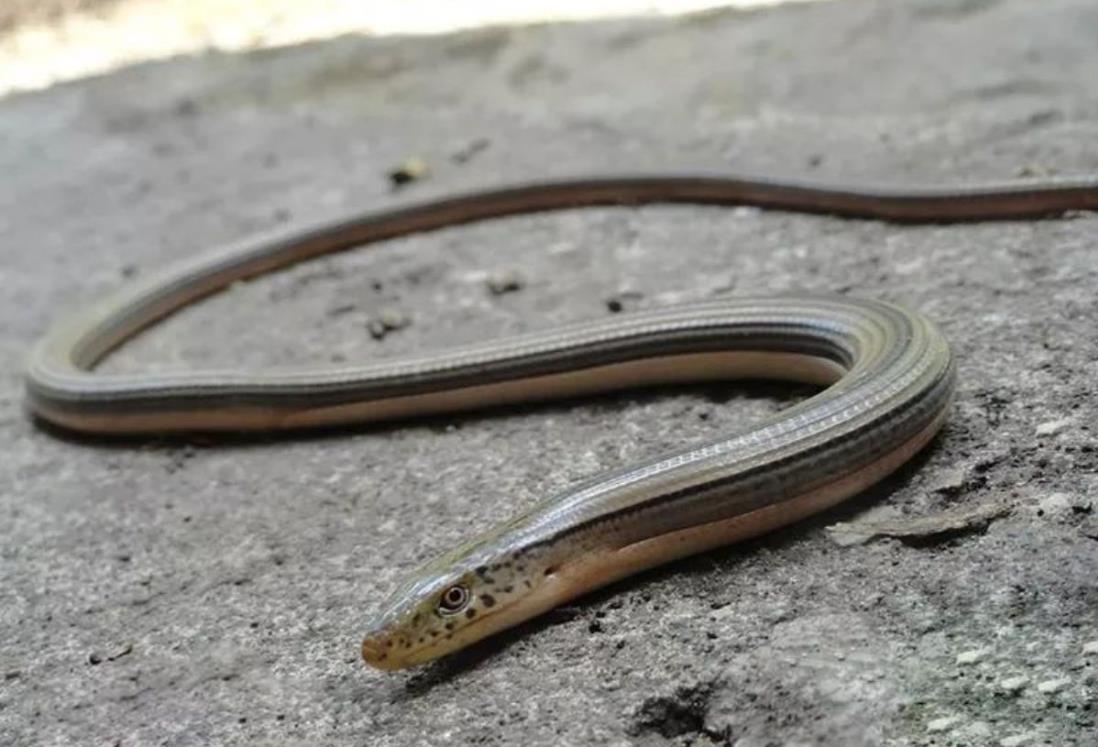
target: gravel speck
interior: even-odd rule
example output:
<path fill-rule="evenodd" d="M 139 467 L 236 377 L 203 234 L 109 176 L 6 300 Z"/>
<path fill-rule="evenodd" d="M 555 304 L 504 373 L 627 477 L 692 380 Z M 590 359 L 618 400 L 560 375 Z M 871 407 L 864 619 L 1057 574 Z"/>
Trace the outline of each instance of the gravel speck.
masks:
<path fill-rule="evenodd" d="M 525 281 L 521 274 L 513 270 L 507 270 L 494 273 L 487 279 L 487 287 L 491 294 L 496 295 L 501 295 L 518 291 L 522 289 L 525 285 Z"/>
<path fill-rule="evenodd" d="M 381 340 L 391 333 L 408 327 L 411 323 L 411 318 L 403 312 L 396 310 L 388 309 L 383 311 L 375 317 L 366 322 L 366 326 L 370 336 L 376 340 Z"/>
<path fill-rule="evenodd" d="M 927 731 L 931 733 L 937 733 L 946 731 L 952 728 L 962 720 L 959 716 L 949 716 L 935 719 L 927 723 Z"/>
<path fill-rule="evenodd" d="M 1035 435 L 1041 437 L 1053 436 L 1057 434 L 1074 422 L 1074 418 L 1065 418 L 1056 420 L 1043 422 L 1036 426 L 1035 431 Z"/>
<path fill-rule="evenodd" d="M 1069 678 L 1059 678 L 1040 682 L 1036 686 L 1037 691 L 1044 694 L 1052 694 L 1058 692 L 1071 683 Z"/>
<path fill-rule="evenodd" d="M 1030 681 L 1028 677 L 1019 675 L 1005 679 L 999 682 L 999 688 L 1004 691 L 1011 694 L 1017 694 L 1021 692 Z"/>
<path fill-rule="evenodd" d="M 959 653 L 956 658 L 956 665 L 971 665 L 980 662 L 986 657 L 990 650 L 985 648 L 969 650 Z"/>

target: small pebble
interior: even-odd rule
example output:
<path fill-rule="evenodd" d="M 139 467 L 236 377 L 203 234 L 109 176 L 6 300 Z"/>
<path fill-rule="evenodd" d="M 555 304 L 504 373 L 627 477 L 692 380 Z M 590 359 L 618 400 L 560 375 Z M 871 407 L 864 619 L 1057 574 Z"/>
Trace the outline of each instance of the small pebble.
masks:
<path fill-rule="evenodd" d="M 1009 693 L 1016 694 L 1020 692 L 1029 682 L 1029 678 L 1024 676 L 1016 676 L 1002 680 L 999 684 L 999 688 Z"/>
<path fill-rule="evenodd" d="M 1030 735 L 1026 734 L 1021 734 L 1002 739 L 999 743 L 1000 747 L 1020 747 L 1030 740 Z"/>
<path fill-rule="evenodd" d="M 945 470 L 934 480 L 930 487 L 933 492 L 945 494 L 953 494 L 959 492 L 965 485 L 967 478 L 966 470 L 958 467 Z"/>
<path fill-rule="evenodd" d="M 1038 436 L 1052 436 L 1057 434 L 1073 422 L 1073 418 L 1065 418 L 1052 421 L 1047 421 L 1036 426 L 1035 433 Z"/>
<path fill-rule="evenodd" d="M 987 654 L 988 650 L 986 649 L 977 649 L 963 652 L 957 655 L 956 660 L 956 664 L 961 665 L 969 665 L 980 662 Z"/>
<path fill-rule="evenodd" d="M 1084 644 L 1083 649 L 1083 655 L 1098 655 L 1098 640 L 1094 640 Z"/>
<path fill-rule="evenodd" d="M 960 721 L 960 717 L 956 716 L 950 716 L 932 720 L 927 725 L 927 731 L 933 733 L 946 731 L 953 727 L 956 723 Z"/>
<path fill-rule="evenodd" d="M 1070 683 L 1070 680 L 1066 678 L 1059 678 L 1038 683 L 1036 687 L 1039 692 L 1046 694 L 1050 694 L 1058 692 Z"/>
<path fill-rule="evenodd" d="M 410 326 L 411 318 L 399 311 L 391 310 L 384 310 L 376 317 L 367 322 L 367 329 L 372 338 L 378 340 L 382 339 L 391 332 Z"/>
<path fill-rule="evenodd" d="M 1037 506 L 1038 515 L 1053 518 L 1063 519 L 1071 516 L 1075 513 L 1073 505 L 1076 501 L 1071 495 L 1061 492 L 1054 492 L 1043 497 L 1038 501 Z"/>
<path fill-rule="evenodd" d="M 502 271 L 493 274 L 488 278 L 487 283 L 489 291 L 494 295 L 501 295 L 520 290 L 524 287 L 525 283 L 522 277 L 516 271 Z"/>
<path fill-rule="evenodd" d="M 429 170 L 425 162 L 421 159 L 417 157 L 411 157 L 398 167 L 392 170 L 388 173 L 388 177 L 393 187 L 398 188 L 417 180 L 421 179 L 426 176 Z"/>

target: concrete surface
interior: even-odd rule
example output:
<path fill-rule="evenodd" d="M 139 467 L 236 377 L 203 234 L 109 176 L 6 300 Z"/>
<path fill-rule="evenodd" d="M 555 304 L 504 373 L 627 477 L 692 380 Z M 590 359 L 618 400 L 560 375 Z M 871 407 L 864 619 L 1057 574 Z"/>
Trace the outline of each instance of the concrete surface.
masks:
<path fill-rule="evenodd" d="M 408 674 L 381 674 L 364 668 L 356 651 L 363 622 L 404 571 L 482 525 L 590 472 L 733 426 L 806 395 L 805 389 L 760 385 L 673 389 L 292 440 L 108 444 L 59 438 L 36 428 L 22 414 L 19 365 L 25 350 L 57 314 L 194 249 L 276 223 L 550 173 L 681 165 L 895 182 L 949 182 L 1098 170 L 1098 8 L 1091 0 L 843 2 L 688 18 L 494 30 L 431 39 L 341 40 L 282 51 L 176 60 L 0 101 L 0 310 L 0 544 L 0 742 L 7 744 L 373 744 L 1092 745 L 1098 742 L 1098 527 L 1094 511 L 1098 215 L 991 225 L 917 227 L 713 208 L 597 209 L 499 221 L 395 241 L 387 246 L 314 263 L 221 295 L 150 332 L 109 360 L 109 368 L 250 365 L 386 357 L 631 308 L 766 289 L 849 292 L 903 301 L 937 318 L 957 348 L 962 383 L 951 423 L 927 455 L 881 489 L 814 522 L 634 579 L 458 657 Z M 921 518 L 1005 500 L 1012 510 L 977 529 L 928 538 L 836 544 L 824 527 L 881 513 Z M 393 193 L 385 174 L 412 155 L 424 159 L 432 175 Z M 370 323 L 396 311 L 412 323 L 373 339 Z M 494 295 L 487 282 L 498 273 L 520 273 L 522 288 Z"/>

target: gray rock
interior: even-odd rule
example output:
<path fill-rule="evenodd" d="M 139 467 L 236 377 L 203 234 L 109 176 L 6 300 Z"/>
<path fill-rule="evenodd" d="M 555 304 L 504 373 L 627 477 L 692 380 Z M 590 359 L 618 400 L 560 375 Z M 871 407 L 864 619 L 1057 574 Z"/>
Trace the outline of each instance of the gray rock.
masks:
<path fill-rule="evenodd" d="M 1057 678 L 1043 681 L 1037 684 L 1036 689 L 1043 694 L 1053 694 L 1059 692 L 1071 683 L 1071 680 L 1067 678 Z"/>
<path fill-rule="evenodd" d="M 956 656 L 955 663 L 959 665 L 969 665 L 977 663 L 983 660 L 989 652 L 988 649 L 974 649 L 961 652 Z"/>
<path fill-rule="evenodd" d="M 1059 433 L 1069 426 L 1073 424 L 1075 418 L 1063 418 L 1056 420 L 1048 421 L 1039 424 L 1035 427 L 1034 431 L 1037 436 L 1042 437 L 1053 436 Z"/>
<path fill-rule="evenodd" d="M 935 719 L 927 723 L 927 731 L 930 733 L 938 733 L 947 731 L 957 726 L 960 721 L 960 717 L 956 716 L 948 716 Z"/>
<path fill-rule="evenodd" d="M 457 657 L 411 673 L 383 674 L 364 668 L 357 650 L 364 623 L 402 576 L 427 557 L 590 473 L 735 428 L 805 398 L 805 388 L 733 384 L 633 393 L 299 439 L 107 443 L 60 437 L 32 425 L 22 411 L 19 369 L 26 350 L 58 315 L 199 249 L 273 226 L 508 182 L 582 172 L 699 167 L 865 182 L 961 184 L 1016 175 L 1098 173 L 1097 7 L 1091 0 L 841 1 L 753 11 L 481 31 L 430 38 L 347 38 L 262 53 L 178 58 L 0 101 L 0 430 L 1 742 L 16 744 L 659 744 L 664 743 L 925 745 L 927 724 L 944 713 L 994 725 L 995 739 L 1039 732 L 1050 745 L 1095 745 L 1098 731 L 1081 686 L 1046 697 L 1003 698 L 994 685 L 1014 672 L 1073 672 L 1097 637 L 1098 543 L 1071 525 L 1018 510 L 976 531 L 924 547 L 892 540 L 836 548 L 822 528 L 885 504 L 915 517 L 1000 496 L 1076 495 L 1080 477 L 1094 471 L 1097 217 L 922 227 L 702 206 L 618 207 L 513 218 L 409 237 L 242 284 L 170 319 L 112 355 L 104 369 L 165 371 L 190 366 L 259 367 L 400 356 L 610 313 L 606 300 L 628 287 L 648 305 L 762 292 L 841 292 L 898 301 L 924 311 L 941 325 L 959 356 L 960 386 L 950 424 L 924 456 L 880 487 L 815 521 L 630 580 Z M 415 324 L 378 342 L 364 333 L 362 315 L 331 309 L 414 309 Z M 465 278 L 504 266 L 538 282 L 502 302 Z M 393 191 L 388 172 L 415 153 L 432 172 Z M 995 658 L 959 669 L 956 653 L 987 643 Z M 1069 417 L 1075 424 L 1038 439 L 1037 427 Z M 478 140 L 491 140 L 473 159 L 453 158 Z M 935 492 L 958 474 L 964 489 Z"/>
<path fill-rule="evenodd" d="M 1012 694 L 1019 694 L 1029 683 L 1029 678 L 1023 675 L 1016 675 L 1002 680 L 998 684 L 999 688 L 1005 692 Z"/>

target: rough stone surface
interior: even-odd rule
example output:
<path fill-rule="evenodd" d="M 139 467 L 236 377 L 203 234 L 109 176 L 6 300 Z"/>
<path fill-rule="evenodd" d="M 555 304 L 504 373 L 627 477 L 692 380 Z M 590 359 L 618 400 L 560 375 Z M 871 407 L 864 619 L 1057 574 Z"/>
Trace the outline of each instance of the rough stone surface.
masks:
<path fill-rule="evenodd" d="M 691 165 L 850 180 L 939 183 L 1098 171 L 1097 6 L 1090 0 L 924 0 L 908 3 L 842 1 L 756 12 L 486 31 L 430 39 L 345 39 L 274 52 L 175 60 L 0 101 L 0 278 L 0 432 L 0 743 L 17 744 L 343 743 L 348 744 L 822 744 L 865 745 L 1098 744 L 1098 658 L 1083 653 L 1098 637 L 1098 541 L 1083 532 L 1096 484 L 1094 381 L 1098 370 L 1098 216 L 948 227 L 909 227 L 777 213 L 682 206 L 569 211 L 441 231 L 306 265 L 218 296 L 144 335 L 105 364 L 125 370 L 310 363 L 381 358 L 648 306 L 767 290 L 852 292 L 907 303 L 938 319 L 957 349 L 961 385 L 950 426 L 923 457 L 885 485 L 840 510 L 761 540 L 645 574 L 454 658 L 407 674 L 368 671 L 356 651 L 363 623 L 403 572 L 482 527 L 589 473 L 730 428 L 805 396 L 803 388 L 730 385 L 631 394 L 289 440 L 103 443 L 62 438 L 35 428 L 21 412 L 20 359 L 53 318 L 195 249 L 287 221 L 548 174 Z M 837 548 L 822 529 L 883 503 L 918 517 L 995 497 L 1016 509 L 983 529 L 918 546 L 889 539 Z M 410 157 L 423 158 L 431 174 L 394 191 L 386 175 Z M 388 308 L 415 321 L 374 340 L 366 323 Z M 1056 692 L 998 690 L 1006 677 L 1066 681 Z M 524 287 L 494 296 L 486 279 L 514 270 Z"/>

